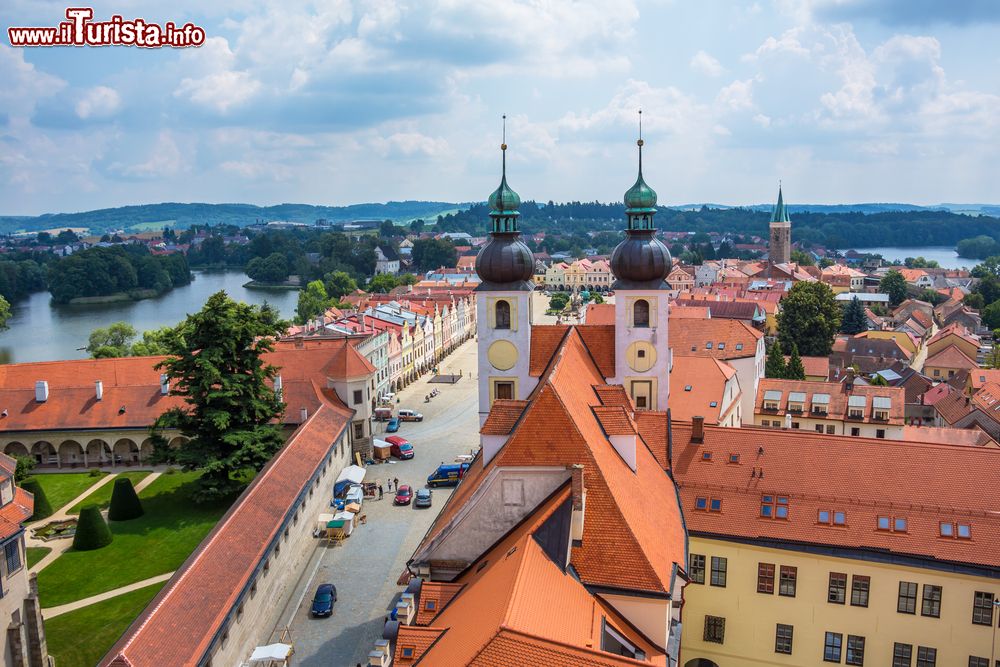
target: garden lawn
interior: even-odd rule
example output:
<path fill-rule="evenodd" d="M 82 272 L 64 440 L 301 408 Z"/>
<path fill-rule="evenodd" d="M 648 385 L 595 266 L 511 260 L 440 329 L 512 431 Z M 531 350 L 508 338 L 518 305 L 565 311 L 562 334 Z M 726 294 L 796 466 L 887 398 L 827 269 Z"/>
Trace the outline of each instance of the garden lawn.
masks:
<path fill-rule="evenodd" d="M 91 596 L 172 571 L 179 567 L 223 515 L 233 499 L 213 504 L 195 504 L 190 497 L 200 472 L 163 474 L 139 494 L 146 514 L 128 522 L 108 522 L 115 539 L 112 543 L 100 549 L 89 551 L 76 551 L 71 548 L 40 572 L 38 580 L 40 598 L 43 608 L 53 607 Z"/>
<path fill-rule="evenodd" d="M 26 547 L 27 565 L 29 569 L 48 554 L 51 550 L 51 548 L 45 547 Z"/>
<path fill-rule="evenodd" d="M 103 509 L 107 509 L 110 503 L 112 493 L 117 479 L 123 477 L 131 479 L 133 486 L 135 486 L 143 479 L 152 472 L 151 471 L 131 471 L 118 474 L 114 479 L 87 496 L 84 500 L 68 510 L 68 514 L 79 514 L 81 507 L 87 504 L 96 503 Z"/>
<path fill-rule="evenodd" d="M 44 622 L 49 653 L 54 656 L 59 667 L 93 667 L 108 651 L 164 584 L 158 583 L 58 616 Z"/>
<path fill-rule="evenodd" d="M 100 476 L 92 476 L 87 472 L 82 473 L 45 473 L 35 474 L 30 477 L 35 479 L 41 486 L 54 512 L 58 511 L 72 500 L 84 492 L 91 486 L 99 482 L 107 473 L 102 472 Z"/>

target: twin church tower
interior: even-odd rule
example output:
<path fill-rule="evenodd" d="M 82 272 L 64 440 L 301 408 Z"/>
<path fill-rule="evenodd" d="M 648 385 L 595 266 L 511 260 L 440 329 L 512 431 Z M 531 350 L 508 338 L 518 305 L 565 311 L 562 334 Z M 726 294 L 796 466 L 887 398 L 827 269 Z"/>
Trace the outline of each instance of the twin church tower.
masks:
<path fill-rule="evenodd" d="M 611 257 L 611 268 L 615 278 L 614 377 L 606 378 L 608 384 L 622 384 L 638 409 L 667 410 L 669 392 L 670 349 L 668 342 L 668 306 L 666 278 L 672 267 L 668 248 L 657 238 L 654 220 L 658 195 L 644 181 L 642 173 L 642 138 L 637 141 L 639 166 L 637 181 L 624 195 L 627 220 L 626 237 L 615 249 Z M 526 400 L 536 386 L 539 374 L 530 372 L 531 348 L 534 336 L 531 321 L 534 261 L 531 251 L 521 239 L 518 224 L 520 198 L 506 182 L 506 143 L 502 143 L 502 178 L 499 186 L 490 196 L 488 202 L 492 227 L 489 240 L 476 257 L 476 271 L 482 282 L 477 289 L 477 312 L 479 351 L 479 404 L 480 424 L 484 421 L 495 399 Z M 553 327 L 535 326 L 536 336 L 559 336 Z"/>

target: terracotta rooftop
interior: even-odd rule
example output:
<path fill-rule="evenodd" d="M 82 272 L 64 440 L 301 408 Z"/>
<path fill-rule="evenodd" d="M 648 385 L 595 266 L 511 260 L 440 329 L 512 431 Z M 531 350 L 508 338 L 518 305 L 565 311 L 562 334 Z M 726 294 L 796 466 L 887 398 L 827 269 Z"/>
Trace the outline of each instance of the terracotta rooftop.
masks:
<path fill-rule="evenodd" d="M 722 408 L 731 409 L 740 403 L 741 392 L 727 398 L 726 394 L 727 382 L 737 373 L 729 364 L 711 357 L 688 356 L 680 353 L 674 355 L 670 377 L 671 389 L 669 402 L 671 413 L 674 419 L 688 421 L 695 416 L 701 416 L 705 418 L 706 423 L 715 424 L 720 422 Z"/>
<path fill-rule="evenodd" d="M 759 382 L 754 411 L 758 415 L 784 415 L 789 409 L 789 402 L 802 404 L 802 415 L 808 417 L 855 421 L 867 423 L 900 425 L 904 424 L 905 394 L 904 388 L 896 387 L 854 384 L 849 392 L 845 383 L 771 379 L 763 379 Z M 864 416 L 860 419 L 849 418 L 850 402 L 851 397 L 864 402 L 860 407 Z M 874 418 L 875 410 L 880 408 L 881 403 L 888 412 L 888 420 L 878 420 Z M 826 416 L 822 417 L 814 413 L 815 408 L 826 406 Z M 766 409 L 764 404 L 777 403 L 777 409 Z"/>
<path fill-rule="evenodd" d="M 974 393 L 988 383 L 1000 383 L 1000 369 L 985 369 L 981 368 L 970 372 L 969 382 Z"/>
<path fill-rule="evenodd" d="M 971 344 L 978 346 L 980 341 L 978 336 L 973 334 L 961 323 L 955 322 L 941 329 L 927 341 L 927 345 L 931 345 L 946 338 L 951 335 L 955 336 Z"/>
<path fill-rule="evenodd" d="M 822 545 L 885 554 L 907 555 L 961 565 L 978 565 L 1000 571 L 1000 501 L 991 493 L 970 493 L 970 489 L 990 489 L 1000 474 L 1000 449 L 912 443 L 903 441 L 825 435 L 807 431 L 720 428 L 705 425 L 703 444 L 691 443 L 691 424 L 673 424 L 674 475 L 680 488 L 687 527 L 692 534 Z M 788 519 L 762 518 L 761 504 L 777 496 L 788 497 Z M 943 538 L 940 533 L 940 522 L 970 525 L 971 539 Z M 905 519 L 905 531 L 878 530 L 878 517 Z M 696 510 L 696 498 L 721 499 L 721 512 Z M 845 525 L 833 525 L 832 515 L 836 511 L 845 512 Z M 819 510 L 831 511 L 829 524 L 819 522 Z M 715 454 L 706 462 L 703 452 Z M 735 454 L 739 463 L 728 463 Z"/>
<path fill-rule="evenodd" d="M 176 572 L 99 664 L 117 667 L 153 667 L 200 664 L 239 598 L 248 590 L 257 567 L 269 552 L 283 525 L 295 508 L 296 500 L 326 461 L 332 447 L 354 413 L 338 401 L 332 391 L 322 391 L 324 402 L 291 437 L 284 447 L 259 474 L 196 550 Z"/>
<path fill-rule="evenodd" d="M 18 534 L 22 529 L 22 524 L 30 518 L 34 510 L 34 499 L 32 494 L 19 487 L 15 487 L 15 491 L 12 501 L 0 508 L 0 540 L 4 540 Z M 7 455 L 0 455 L 7 459 Z"/>
<path fill-rule="evenodd" d="M 997 443 L 984 431 L 978 428 L 962 428 L 919 426 L 903 426 L 903 440 L 909 442 L 917 442 L 980 447 L 989 446 L 996 447 Z"/>
<path fill-rule="evenodd" d="M 958 390 L 954 390 L 934 402 L 933 406 L 938 415 L 948 424 L 953 424 L 978 407 L 972 404 L 972 399 Z"/>
<path fill-rule="evenodd" d="M 674 354 L 680 355 L 712 357 L 723 360 L 755 356 L 757 349 L 757 342 L 764 336 L 761 332 L 751 327 L 741 320 L 721 319 L 712 318 L 705 320 L 683 320 L 669 326 L 669 338 Z"/>
<path fill-rule="evenodd" d="M 589 325 L 614 325 L 615 321 L 615 308 L 614 304 L 603 303 L 601 304 L 594 304 L 592 303 L 587 306 L 585 313 L 584 322 Z"/>
<path fill-rule="evenodd" d="M 422 664 L 500 666 L 513 664 L 567 666 L 666 665 L 664 654 L 628 625 L 612 607 L 593 594 L 560 563 L 553 561 L 536 539 L 534 534 L 554 513 L 569 510 L 570 490 L 567 483 L 468 568 L 454 583 L 461 587 L 446 605 L 438 605 L 438 614 L 424 620 L 430 626 L 423 628 L 401 627 L 395 650 L 395 664 L 413 664 L 399 661 L 407 647 L 420 651 Z M 603 622 L 610 624 L 650 657 L 645 660 L 634 660 L 599 650 Z M 551 613 L 553 600 L 558 600 L 558 613 Z M 425 593 L 421 591 L 420 602 L 424 607 Z"/>
<path fill-rule="evenodd" d="M 828 378 L 829 370 L 829 357 L 803 356 L 799 359 L 801 359 L 806 376 L 819 377 Z M 790 357 L 785 355 L 786 364 Z"/>
<path fill-rule="evenodd" d="M 950 345 L 945 348 L 926 360 L 924 364 L 924 368 L 929 368 L 938 367 L 948 369 L 962 369 L 971 371 L 974 373 L 978 372 L 979 367 L 975 360 L 969 358 L 960 348 L 955 345 Z"/>
<path fill-rule="evenodd" d="M 498 399 L 494 403 L 489 414 L 480 431 L 483 435 L 508 435 L 524 411 L 528 403 L 527 401 Z"/>
<path fill-rule="evenodd" d="M 710 317 L 710 312 L 708 306 L 681 306 L 671 305 L 668 316 L 672 319 L 706 319 Z"/>

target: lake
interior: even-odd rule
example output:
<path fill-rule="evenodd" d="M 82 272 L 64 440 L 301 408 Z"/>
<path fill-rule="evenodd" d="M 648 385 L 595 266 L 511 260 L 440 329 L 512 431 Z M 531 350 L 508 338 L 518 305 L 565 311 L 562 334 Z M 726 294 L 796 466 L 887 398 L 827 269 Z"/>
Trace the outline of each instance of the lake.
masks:
<path fill-rule="evenodd" d="M 893 260 L 897 259 L 901 262 L 907 257 L 923 257 L 928 260 L 935 260 L 943 268 L 971 268 L 981 263 L 981 260 L 963 258 L 959 256 L 953 247 L 946 247 L 935 246 L 931 247 L 914 247 L 910 248 L 898 247 L 854 248 L 858 253 L 873 253 L 882 255 L 886 260 Z"/>
<path fill-rule="evenodd" d="M 0 363 L 43 361 L 88 357 L 85 348 L 91 330 L 119 321 L 127 321 L 140 332 L 178 323 L 190 313 L 198 311 L 211 294 L 224 289 L 231 298 L 253 304 L 271 303 L 288 320 L 294 316 L 298 295 L 298 290 L 247 289 L 242 286 L 250 279 L 242 271 L 222 271 L 214 272 L 194 271 L 194 280 L 188 285 L 177 288 L 157 298 L 129 302 L 83 305 L 51 305 L 49 292 L 38 292 L 13 306 L 7 330 L 0 333 Z"/>

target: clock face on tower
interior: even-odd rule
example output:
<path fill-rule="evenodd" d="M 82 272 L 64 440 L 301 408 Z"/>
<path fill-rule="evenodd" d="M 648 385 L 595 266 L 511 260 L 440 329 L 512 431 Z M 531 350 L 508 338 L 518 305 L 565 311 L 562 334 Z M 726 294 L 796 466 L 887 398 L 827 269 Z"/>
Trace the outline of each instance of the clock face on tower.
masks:
<path fill-rule="evenodd" d="M 647 372 L 653 367 L 656 361 L 656 349 L 651 343 L 643 341 L 637 341 L 630 344 L 626 349 L 626 360 L 629 367 L 636 372 Z"/>
<path fill-rule="evenodd" d="M 511 369 L 517 363 L 518 357 L 518 351 L 514 344 L 505 340 L 498 340 L 491 344 L 487 352 L 487 357 L 491 365 L 496 369 L 505 371 Z"/>

